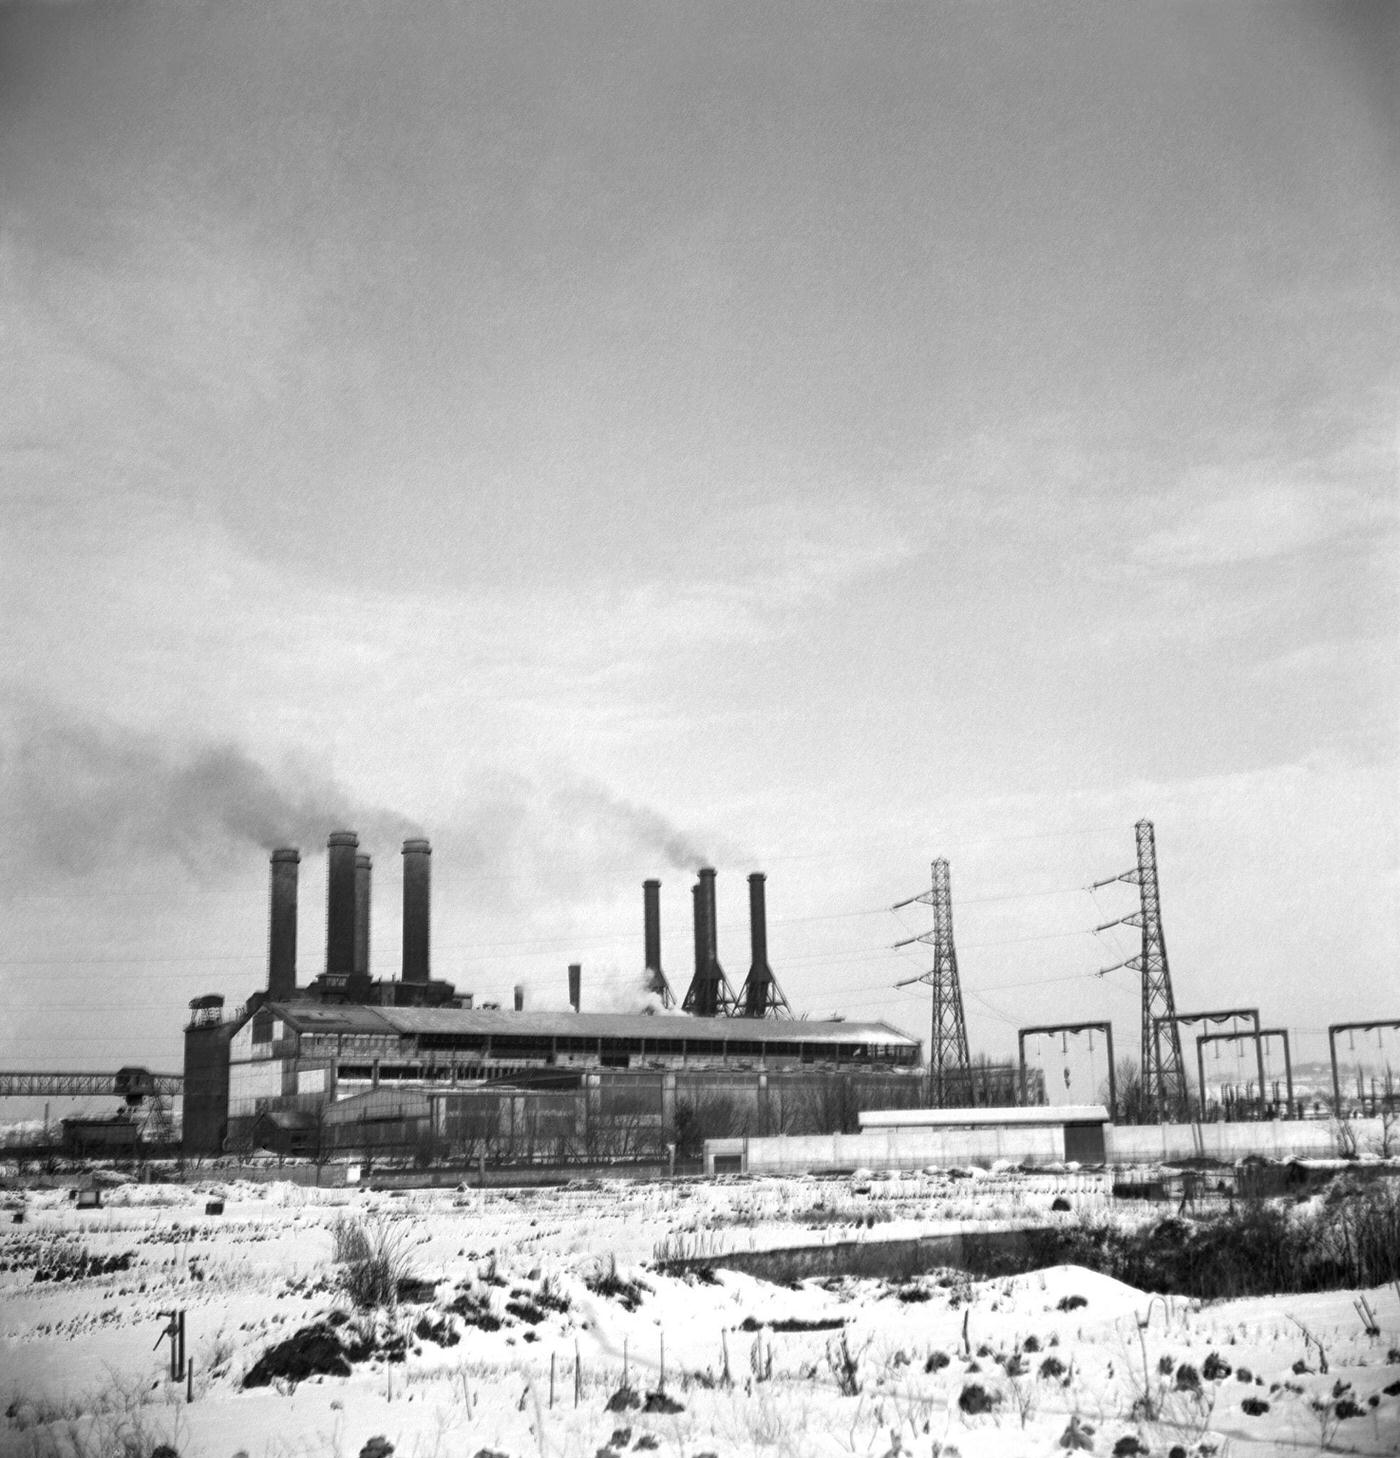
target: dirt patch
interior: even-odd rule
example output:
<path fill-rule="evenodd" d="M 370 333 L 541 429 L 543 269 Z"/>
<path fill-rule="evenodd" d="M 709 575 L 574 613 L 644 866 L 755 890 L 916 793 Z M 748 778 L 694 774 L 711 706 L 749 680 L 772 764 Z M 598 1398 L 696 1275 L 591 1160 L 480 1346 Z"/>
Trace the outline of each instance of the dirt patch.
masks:
<path fill-rule="evenodd" d="M 242 1380 L 244 1389 L 268 1386 L 279 1380 L 297 1383 L 317 1375 L 350 1376 L 354 1362 L 365 1359 L 370 1353 L 370 1345 L 351 1338 L 348 1343 L 329 1322 L 316 1322 L 266 1350 Z"/>

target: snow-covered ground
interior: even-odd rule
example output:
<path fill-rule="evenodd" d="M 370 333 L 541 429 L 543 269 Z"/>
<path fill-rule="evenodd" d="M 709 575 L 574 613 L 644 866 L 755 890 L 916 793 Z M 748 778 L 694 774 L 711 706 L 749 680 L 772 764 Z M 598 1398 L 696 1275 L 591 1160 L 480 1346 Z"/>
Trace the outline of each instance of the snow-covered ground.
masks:
<path fill-rule="evenodd" d="M 184 1458 L 358 1458 L 452 1458 L 592 1458 L 651 1451 L 683 1458 L 738 1455 L 1022 1455 L 1085 1451 L 1247 1455 L 1400 1452 L 1400 1289 L 1269 1297 L 1210 1304 L 1146 1294 L 1075 1266 L 980 1282 L 946 1271 L 905 1283 L 842 1278 L 779 1287 L 725 1270 L 707 1278 L 660 1273 L 658 1259 L 822 1241 L 871 1240 L 997 1222 L 1072 1220 L 1110 1207 L 1102 1176 L 1069 1170 L 1047 1174 L 690 1182 L 643 1185 L 610 1182 L 555 1190 L 381 1192 L 306 1189 L 289 1184 L 128 1185 L 104 1191 L 103 1209 L 79 1210 L 63 1189 L 10 1192 L 0 1204 L 0 1454 L 147 1457 L 163 1442 Z M 414 1283 L 393 1315 L 360 1315 L 341 1292 L 335 1230 L 355 1220 L 397 1254 Z M 304 1354 L 309 1327 L 349 1374 L 294 1377 L 285 1359 L 256 1387 L 258 1363 L 291 1337 Z M 162 1332 L 172 1310 L 183 1310 L 192 1376 L 174 1384 Z M 1379 1330 L 1370 1335 L 1357 1299 L 1363 1296 Z"/>

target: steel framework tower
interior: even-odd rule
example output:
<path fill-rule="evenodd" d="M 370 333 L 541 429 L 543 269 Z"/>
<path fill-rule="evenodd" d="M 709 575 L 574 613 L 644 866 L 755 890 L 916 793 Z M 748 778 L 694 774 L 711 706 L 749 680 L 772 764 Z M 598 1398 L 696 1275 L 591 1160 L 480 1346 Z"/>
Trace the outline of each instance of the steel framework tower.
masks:
<path fill-rule="evenodd" d="M 934 947 L 934 965 L 926 975 L 910 980 L 929 984 L 932 990 L 929 1104 L 933 1108 L 956 1107 L 971 1100 L 973 1092 L 967 1039 L 952 926 L 952 909 L 948 860 L 939 858 L 932 863 L 932 890 L 897 904 L 892 910 L 918 902 L 932 906 L 934 925 L 932 931 L 894 944 L 901 947 L 918 941 Z"/>
<path fill-rule="evenodd" d="M 1140 910 L 1096 928 L 1100 932 L 1119 925 L 1130 925 L 1141 929 L 1141 953 L 1101 971 L 1100 976 L 1124 966 L 1142 974 L 1141 1010 L 1142 1076 L 1145 1099 L 1157 1118 L 1185 1116 L 1188 1110 L 1188 1096 L 1180 1036 L 1161 921 L 1153 824 L 1145 819 L 1135 823 L 1137 859 L 1136 868 L 1094 884 L 1093 890 L 1119 881 L 1140 886 Z"/>

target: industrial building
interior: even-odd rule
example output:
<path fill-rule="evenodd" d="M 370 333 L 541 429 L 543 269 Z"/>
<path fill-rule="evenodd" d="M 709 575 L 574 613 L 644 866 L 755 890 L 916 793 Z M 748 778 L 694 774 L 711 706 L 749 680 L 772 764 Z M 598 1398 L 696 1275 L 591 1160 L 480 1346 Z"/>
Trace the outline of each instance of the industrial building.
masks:
<path fill-rule="evenodd" d="M 644 882 L 644 970 L 637 993 L 651 1008 L 630 1014 L 584 1012 L 580 965 L 568 967 L 570 1012 L 528 1011 L 518 987 L 513 1008 L 481 1007 L 430 972 L 430 845 L 425 839 L 405 840 L 401 976 L 376 982 L 368 966 L 371 864 L 352 832 L 341 831 L 328 841 L 327 941 L 324 971 L 303 987 L 297 977 L 298 850 L 272 852 L 267 985 L 231 1012 L 217 994 L 194 999 L 185 1033 L 184 1148 L 197 1156 L 262 1147 L 315 1156 L 377 1149 L 428 1156 L 575 1161 L 658 1156 L 675 1144 L 697 1155 L 703 1136 L 811 1132 L 852 1126 L 860 1108 L 916 1106 L 921 1100 L 920 1043 L 885 1023 L 794 1020 L 768 964 L 763 875 L 749 876 L 752 964 L 741 992 L 735 993 L 718 959 L 713 868 L 700 870 L 694 894 L 695 968 L 681 1011 L 660 965 L 659 881 Z"/>

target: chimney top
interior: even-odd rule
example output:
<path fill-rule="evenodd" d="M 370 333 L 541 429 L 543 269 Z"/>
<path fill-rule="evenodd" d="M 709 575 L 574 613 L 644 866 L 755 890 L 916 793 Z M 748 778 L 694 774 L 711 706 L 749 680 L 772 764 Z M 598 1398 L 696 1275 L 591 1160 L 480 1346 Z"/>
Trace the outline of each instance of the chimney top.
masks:
<path fill-rule="evenodd" d="M 403 842 L 403 854 L 415 853 L 431 854 L 431 844 L 426 838 L 410 838 Z"/>
<path fill-rule="evenodd" d="M 300 863 L 300 854 L 298 849 L 290 847 L 283 847 L 271 851 L 271 862 L 285 862 Z"/>
<path fill-rule="evenodd" d="M 327 841 L 328 846 L 349 846 L 354 847 L 358 846 L 358 835 L 352 831 L 337 831 L 331 833 Z"/>

